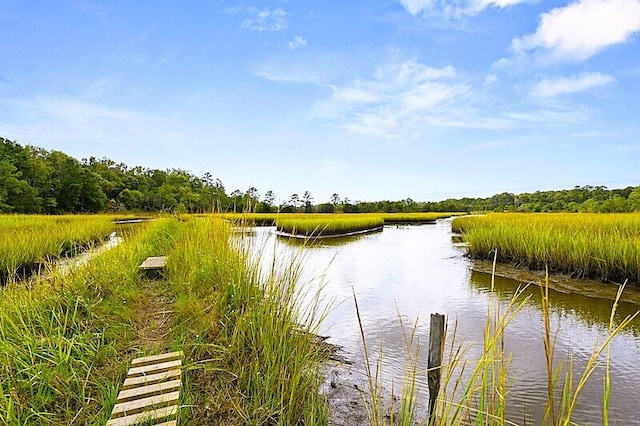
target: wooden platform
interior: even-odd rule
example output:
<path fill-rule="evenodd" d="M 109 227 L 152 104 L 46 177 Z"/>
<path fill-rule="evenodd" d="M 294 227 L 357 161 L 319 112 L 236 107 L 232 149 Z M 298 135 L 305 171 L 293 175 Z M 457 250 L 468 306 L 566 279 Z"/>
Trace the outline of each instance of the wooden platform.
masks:
<path fill-rule="evenodd" d="M 177 426 L 177 419 L 181 386 L 182 352 L 173 352 L 164 354 L 134 359 L 128 372 L 112 411 L 110 420 L 105 424 L 108 426 L 129 426 L 141 423 L 160 426 Z"/>
<path fill-rule="evenodd" d="M 166 256 L 156 256 L 154 257 L 148 257 L 138 268 L 145 271 L 157 270 L 161 270 L 165 268 L 166 264 Z"/>

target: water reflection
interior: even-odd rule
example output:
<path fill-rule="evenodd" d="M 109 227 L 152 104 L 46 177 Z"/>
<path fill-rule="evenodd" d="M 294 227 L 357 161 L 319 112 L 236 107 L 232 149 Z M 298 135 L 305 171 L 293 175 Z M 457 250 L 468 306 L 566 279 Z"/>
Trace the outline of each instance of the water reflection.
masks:
<path fill-rule="evenodd" d="M 315 248 L 334 247 L 338 247 L 355 242 L 371 234 L 361 234 L 363 235 L 358 235 L 342 237 L 320 238 L 294 238 L 282 235 L 276 235 L 279 242 L 298 248 L 307 248 L 311 249 Z"/>
<path fill-rule="evenodd" d="M 598 298 L 593 298 L 574 293 L 570 294 L 549 289 L 550 309 L 557 314 L 566 314 L 578 316 L 585 325 L 607 327 L 613 305 L 613 300 Z M 507 278 L 495 277 L 494 290 L 504 300 L 509 300 L 517 290 L 525 285 Z M 483 272 L 473 271 L 471 277 L 470 284 L 479 291 L 487 293 L 491 291 L 491 275 Z M 639 308 L 636 304 L 620 302 L 616 309 L 616 317 L 617 321 L 634 314 Z M 528 296 L 539 309 L 541 305 L 541 289 L 538 285 L 530 284 L 523 293 L 523 297 Z M 630 324 L 629 330 L 637 335 L 640 328 L 640 317 Z"/>
<path fill-rule="evenodd" d="M 504 308 L 521 283 L 497 277 L 495 284 L 499 298 L 490 292 L 490 276 L 472 271 L 472 264 L 464 255 L 463 249 L 453 244 L 449 221 L 439 221 L 436 225 L 388 227 L 381 233 L 336 240 L 324 240 L 309 245 L 274 237 L 272 228 L 259 228 L 252 239 L 262 261 L 270 267 L 274 254 L 279 259 L 300 258 L 304 266 L 299 286 L 308 290 L 323 285 L 325 304 L 333 306 L 320 330 L 321 334 L 332 336 L 330 342 L 343 346 L 348 358 L 362 365 L 361 339 L 353 299 L 356 295 L 371 355 L 383 348 L 382 365 L 384 383 L 398 389 L 403 377 L 406 354 L 406 341 L 403 333 L 413 333 L 422 348 L 421 369 L 426 368 L 426 349 L 429 331 L 429 313 L 446 313 L 450 331 L 457 320 L 459 342 L 469 347 L 466 356 L 471 363 L 480 356 L 488 309 L 497 302 Z M 541 423 L 546 397 L 546 372 L 539 288 L 532 286 L 525 291 L 531 298 L 506 331 L 505 349 L 514 355 L 509 370 L 508 417 L 516 423 Z M 576 375 L 580 374 L 596 343 L 604 341 L 612 302 L 578 295 L 551 292 L 551 323 L 553 330 L 558 330 L 556 352 L 558 362 L 571 356 L 574 360 Z M 635 365 L 640 356 L 639 320 L 611 343 L 612 371 L 611 420 L 620 424 L 640 424 L 640 419 L 635 412 L 636 396 L 640 390 L 640 372 Z M 602 390 L 602 369 L 598 369 L 585 389 L 573 420 L 580 424 L 601 422 Z M 620 315 L 624 316 L 635 311 L 635 305 L 623 304 L 619 308 Z M 421 374 L 417 381 L 426 388 L 426 374 Z"/>

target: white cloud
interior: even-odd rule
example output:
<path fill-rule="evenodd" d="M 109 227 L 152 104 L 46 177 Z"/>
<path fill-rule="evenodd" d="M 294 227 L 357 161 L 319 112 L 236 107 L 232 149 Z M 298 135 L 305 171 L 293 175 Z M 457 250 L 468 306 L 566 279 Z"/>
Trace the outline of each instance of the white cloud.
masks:
<path fill-rule="evenodd" d="M 493 85 L 499 82 L 499 79 L 497 75 L 492 73 L 490 73 L 485 77 L 484 84 L 487 85 Z"/>
<path fill-rule="evenodd" d="M 532 89 L 531 93 L 534 97 L 545 98 L 553 97 L 558 95 L 574 93 L 583 91 L 593 87 L 601 86 L 609 84 L 613 82 L 614 78 L 609 75 L 595 72 L 583 73 L 576 76 L 553 79 L 544 79 L 537 83 Z"/>
<path fill-rule="evenodd" d="M 451 105 L 464 99 L 471 87 L 466 83 L 455 81 L 456 73 L 453 67 L 434 68 L 414 61 L 406 61 L 399 63 L 393 63 L 378 69 L 374 78 L 356 80 L 350 83 L 330 86 L 332 96 L 316 105 L 314 112 L 316 116 L 327 120 L 354 133 L 383 138 L 395 138 L 409 134 L 413 134 L 415 129 L 430 125 L 436 125 L 440 120 L 440 112 L 450 109 Z"/>
<path fill-rule="evenodd" d="M 304 38 L 298 35 L 297 35 L 288 43 L 289 49 L 294 50 L 303 47 L 307 45 L 307 40 Z"/>
<path fill-rule="evenodd" d="M 65 97 L 40 97 L 35 99 L 6 100 L 0 103 L 0 111 L 6 108 L 11 111 L 15 118 L 4 123 L 0 120 L 0 129 L 13 137 L 36 144 L 45 145 L 52 140 L 61 143 L 110 144 L 125 140 L 134 140 L 140 135 L 146 132 L 153 133 L 164 121 L 153 115 L 122 108 L 115 108 L 99 104 L 87 102 L 81 99 Z"/>
<path fill-rule="evenodd" d="M 532 0 L 464 0 L 457 2 L 452 2 L 445 0 L 399 0 L 402 6 L 412 15 L 427 14 L 437 14 L 456 17 L 467 15 L 475 15 L 490 7 L 501 9 L 516 5 L 520 3 L 528 2 Z"/>
<path fill-rule="evenodd" d="M 49 116 L 61 120 L 72 122 L 83 122 L 91 120 L 124 120 L 129 118 L 143 116 L 139 113 L 136 113 L 125 109 L 117 108 L 111 108 L 101 105 L 86 102 L 82 100 L 71 98 L 40 97 L 30 100 L 25 100 L 15 101 L 16 104 L 32 114 Z"/>
<path fill-rule="evenodd" d="M 265 8 L 261 10 L 251 9 L 249 13 L 253 16 L 242 23 L 242 28 L 262 32 L 267 31 L 271 32 L 284 30 L 288 27 L 288 23 L 287 19 L 288 13 L 284 10 L 280 8 L 273 9 Z"/>
<path fill-rule="evenodd" d="M 402 5 L 410 14 L 415 15 L 421 12 L 427 11 L 432 9 L 435 5 L 435 0 L 399 0 Z"/>
<path fill-rule="evenodd" d="M 635 34 L 640 31 L 640 0 L 578 0 L 565 7 L 555 8 L 541 16 L 539 25 L 535 33 L 513 39 L 512 48 L 515 54 L 541 50 L 549 54 L 552 59 L 585 60 L 610 46 L 630 41 Z"/>

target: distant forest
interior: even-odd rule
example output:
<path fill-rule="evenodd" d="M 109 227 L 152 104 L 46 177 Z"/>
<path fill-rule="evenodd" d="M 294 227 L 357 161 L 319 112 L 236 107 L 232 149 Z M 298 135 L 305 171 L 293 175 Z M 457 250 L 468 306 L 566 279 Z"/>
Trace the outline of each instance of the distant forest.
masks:
<path fill-rule="evenodd" d="M 0 137 L 0 213 L 41 213 L 45 214 L 115 212 L 165 212 L 190 213 L 219 211 L 290 212 L 346 213 L 369 212 L 420 212 L 425 211 L 448 212 L 468 211 L 579 212 L 621 212 L 640 211 L 640 186 L 609 190 L 604 186 L 577 186 L 571 189 L 518 194 L 502 193 L 486 198 L 471 198 L 451 199 L 435 202 L 423 202 L 411 200 L 366 202 L 352 201 L 335 193 L 326 202 L 316 203 L 309 191 L 291 195 L 288 201 L 278 205 L 272 190 L 261 194 L 255 186 L 243 191 L 237 189 L 228 193 L 220 180 L 206 172 L 201 178 L 181 169 L 162 170 L 134 167 L 105 158 L 97 159 L 93 157 L 79 161 L 60 151 L 50 151 L 28 145 L 24 146 Z"/>

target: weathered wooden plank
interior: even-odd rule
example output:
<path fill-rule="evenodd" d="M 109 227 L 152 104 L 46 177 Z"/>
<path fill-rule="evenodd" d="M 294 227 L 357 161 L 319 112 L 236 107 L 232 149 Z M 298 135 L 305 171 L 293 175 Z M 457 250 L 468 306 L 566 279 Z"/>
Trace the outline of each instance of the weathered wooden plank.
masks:
<path fill-rule="evenodd" d="M 141 376 L 135 377 L 130 377 L 126 378 L 120 390 L 125 390 L 130 389 L 141 386 L 150 385 L 177 379 L 180 380 L 181 374 L 181 369 L 174 369 L 167 371 L 163 372 L 154 374 L 149 374 Z"/>
<path fill-rule="evenodd" d="M 154 257 L 148 257 L 139 267 L 139 269 L 144 270 L 153 270 L 164 269 L 166 265 L 166 256 L 156 256 Z"/>
<path fill-rule="evenodd" d="M 116 400 L 116 403 L 121 403 L 130 401 L 135 399 L 139 399 L 154 395 L 158 395 L 175 391 L 180 390 L 181 384 L 181 380 L 175 380 L 166 382 L 129 389 L 120 391 Z"/>
<path fill-rule="evenodd" d="M 140 423 L 146 420 L 170 420 L 171 417 L 177 416 L 178 410 L 178 405 L 172 405 L 174 406 L 164 407 L 153 410 L 112 419 L 107 422 L 105 426 L 132 426 Z M 177 425 L 177 422 L 167 422 L 166 425 Z"/>
<path fill-rule="evenodd" d="M 144 366 L 131 368 L 127 374 L 127 377 L 136 377 L 151 374 L 159 373 L 170 370 L 175 369 L 180 369 L 183 361 L 179 360 L 172 361 L 166 362 Z"/>
<path fill-rule="evenodd" d="M 182 359 L 183 355 L 182 351 L 177 351 L 168 353 L 150 356 L 133 359 L 131 363 L 131 367 L 138 367 L 146 365 L 154 364 Z"/>
<path fill-rule="evenodd" d="M 114 405 L 112 412 L 112 418 L 121 417 L 127 415 L 140 413 L 149 408 L 157 408 L 154 406 L 164 406 L 171 405 L 178 402 L 179 398 L 179 391 L 175 391 L 166 394 L 158 395 L 118 404 Z"/>

